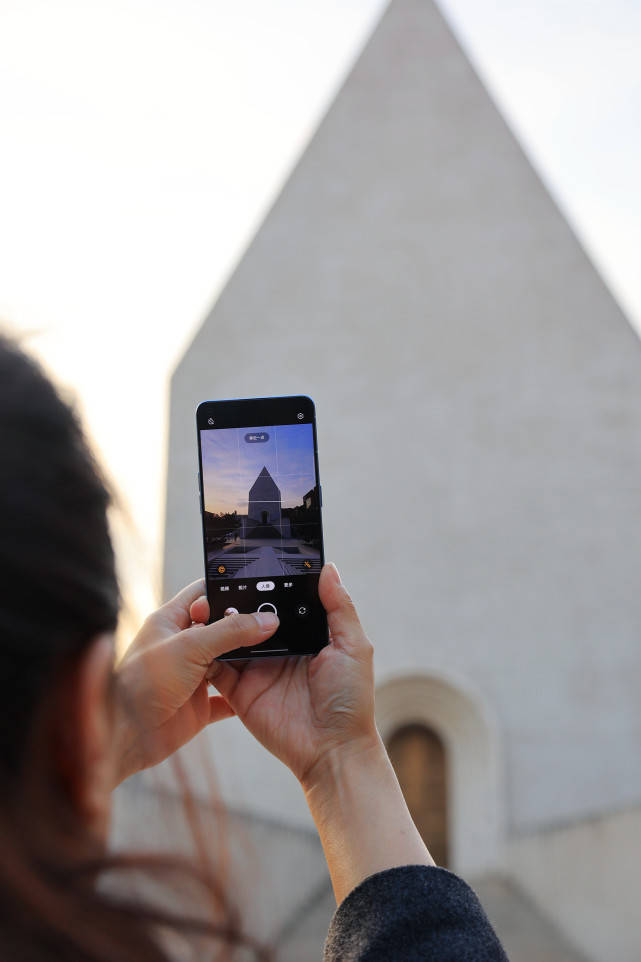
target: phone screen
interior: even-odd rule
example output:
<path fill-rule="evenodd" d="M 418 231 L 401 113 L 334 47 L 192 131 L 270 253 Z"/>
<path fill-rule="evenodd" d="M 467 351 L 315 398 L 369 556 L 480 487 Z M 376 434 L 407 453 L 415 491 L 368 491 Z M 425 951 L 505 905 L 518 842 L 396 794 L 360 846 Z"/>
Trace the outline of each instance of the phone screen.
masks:
<path fill-rule="evenodd" d="M 202 402 L 197 411 L 200 475 L 200 491 L 207 590 L 212 622 L 224 617 L 226 612 L 275 611 L 281 622 L 276 634 L 255 649 L 241 648 L 222 656 L 226 659 L 317 653 L 328 641 L 327 618 L 318 596 L 318 580 L 324 560 L 321 517 L 321 490 L 319 481 L 314 404 L 308 396 Z"/>

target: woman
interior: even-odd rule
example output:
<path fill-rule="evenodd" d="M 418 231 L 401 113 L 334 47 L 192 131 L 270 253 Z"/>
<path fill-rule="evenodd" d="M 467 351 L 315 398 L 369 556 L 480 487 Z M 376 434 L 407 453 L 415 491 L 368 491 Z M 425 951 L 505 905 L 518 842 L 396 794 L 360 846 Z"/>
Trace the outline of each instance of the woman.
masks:
<path fill-rule="evenodd" d="M 37 366 L 8 341 L 0 339 L 0 660 L 4 713 L 0 746 L 3 791 L 0 809 L 0 959 L 27 962 L 97 960 L 119 962 L 161 962 L 168 957 L 158 928 L 188 929 L 210 934 L 222 951 L 245 941 L 229 914 L 224 879 L 210 879 L 194 866 L 193 877 L 211 889 L 212 921 L 178 917 L 124 898 L 102 880 L 112 869 L 144 868 L 142 860 L 110 859 L 105 850 L 112 789 L 128 776 L 163 760 L 209 724 L 233 714 L 298 777 L 321 837 L 338 906 L 326 943 L 325 960 L 505 960 L 505 955 L 472 891 L 454 875 L 435 866 L 410 817 L 374 722 L 372 648 L 334 565 L 324 566 L 318 589 L 329 618 L 332 643 L 316 657 L 229 664 L 214 659 L 238 646 L 254 646 L 272 635 L 279 623 L 273 614 L 235 615 L 207 626 L 209 611 L 202 581 L 195 582 L 149 617 L 116 669 L 113 642 L 120 601 L 106 516 L 109 497 L 75 418 Z"/>

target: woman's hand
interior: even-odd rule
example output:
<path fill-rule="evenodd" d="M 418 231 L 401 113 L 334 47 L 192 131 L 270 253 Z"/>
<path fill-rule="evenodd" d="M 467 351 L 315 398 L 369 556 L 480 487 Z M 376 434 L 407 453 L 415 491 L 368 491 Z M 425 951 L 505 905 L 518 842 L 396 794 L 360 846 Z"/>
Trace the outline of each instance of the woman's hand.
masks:
<path fill-rule="evenodd" d="M 338 903 L 361 881 L 374 873 L 403 864 L 434 864 L 414 825 L 374 721 L 373 650 L 364 633 L 352 603 L 333 565 L 326 565 L 321 574 L 318 592 L 328 614 L 331 642 L 318 655 L 231 663 L 211 661 L 219 654 L 269 637 L 275 628 L 258 629 L 255 615 L 233 615 L 209 626 L 185 627 L 192 622 L 205 622 L 210 614 L 202 583 L 194 584 L 148 620 L 122 666 L 128 689 L 147 716 L 144 742 L 149 748 L 143 764 L 153 764 L 184 743 L 211 720 L 236 713 L 251 732 L 299 778 L 318 829 Z M 210 679 L 221 694 L 210 699 L 205 691 L 206 679 Z M 145 679 L 149 672 L 157 678 L 156 684 Z M 134 768 L 143 766 L 137 757 Z M 169 638 L 158 641 L 165 631 Z"/>
<path fill-rule="evenodd" d="M 201 598 L 205 583 L 201 580 L 193 583 L 148 617 L 117 668 L 116 735 L 118 755 L 119 782 L 139 770 L 159 763 L 192 738 L 208 724 L 233 715 L 234 710 L 222 695 L 209 695 L 206 675 L 217 656 L 242 646 L 255 646 L 272 636 L 279 621 L 272 613 L 248 614 L 229 617 L 210 625 L 202 624 L 208 617 L 208 603 Z"/>
<path fill-rule="evenodd" d="M 302 783 L 309 782 L 315 770 L 337 752 L 344 756 L 380 744 L 374 721 L 373 649 L 364 633 L 352 602 L 341 582 L 335 565 L 324 566 L 319 583 L 319 595 L 328 615 L 331 643 L 315 657 L 296 657 L 252 661 L 237 665 L 220 661 L 211 667 L 208 676 L 229 707 L 262 744 L 289 767 Z M 191 609 L 192 619 L 206 620 L 208 616 L 208 601 L 201 597 Z M 225 620 L 234 622 L 241 615 L 235 615 Z"/>

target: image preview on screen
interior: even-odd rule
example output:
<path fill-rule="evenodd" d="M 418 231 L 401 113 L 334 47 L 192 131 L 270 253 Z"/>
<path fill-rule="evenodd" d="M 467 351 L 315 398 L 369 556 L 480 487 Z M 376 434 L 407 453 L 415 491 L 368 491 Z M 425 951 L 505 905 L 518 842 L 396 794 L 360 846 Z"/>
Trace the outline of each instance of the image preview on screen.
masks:
<path fill-rule="evenodd" d="M 320 499 L 315 466 L 313 430 L 311 423 L 286 424 L 200 430 L 201 447 L 207 580 L 211 583 L 240 580 L 252 588 L 277 577 L 281 587 L 294 587 L 285 579 L 320 573 L 321 561 Z"/>

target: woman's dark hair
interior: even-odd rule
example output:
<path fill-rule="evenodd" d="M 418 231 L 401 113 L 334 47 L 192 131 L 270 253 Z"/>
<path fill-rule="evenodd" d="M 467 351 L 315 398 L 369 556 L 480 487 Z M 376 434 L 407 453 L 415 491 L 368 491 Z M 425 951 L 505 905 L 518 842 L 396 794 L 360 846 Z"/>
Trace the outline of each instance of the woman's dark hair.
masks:
<path fill-rule="evenodd" d="M 51 690 L 98 635 L 116 629 L 120 599 L 107 515 L 111 495 L 86 442 L 78 419 L 39 367 L 14 343 L 0 334 L 0 689 L 3 719 L 0 728 L 0 773 L 3 789 L 0 799 L 0 958 L 14 962 L 85 962 L 161 962 L 168 957 L 158 933 L 179 929 L 212 939 L 206 959 L 228 955 L 234 945 L 244 944 L 221 882 L 199 866 L 152 856 L 108 856 L 87 839 L 55 784 L 38 784 L 37 792 L 24 790 L 46 761 L 34 746 L 47 745 L 37 734 L 43 723 L 43 705 L 51 701 Z M 161 870 L 172 882 L 208 890 L 211 918 L 179 918 L 123 895 L 123 872 L 150 873 L 157 883 Z M 104 884 L 104 877 L 115 870 L 119 884 Z"/>
<path fill-rule="evenodd" d="M 62 662 L 81 651 L 98 633 L 115 630 L 119 609 L 119 594 L 107 517 L 109 494 L 84 439 L 79 422 L 35 364 L 3 337 L 0 341 L 0 663 L 4 716 L 0 732 L 0 767 L 7 778 L 17 774 L 25 761 L 25 748 L 45 686 Z"/>

